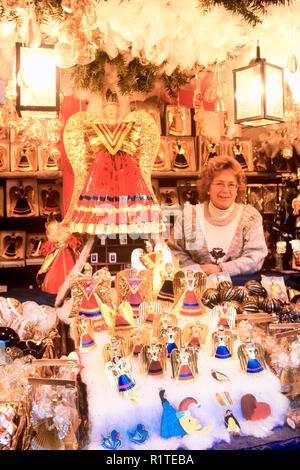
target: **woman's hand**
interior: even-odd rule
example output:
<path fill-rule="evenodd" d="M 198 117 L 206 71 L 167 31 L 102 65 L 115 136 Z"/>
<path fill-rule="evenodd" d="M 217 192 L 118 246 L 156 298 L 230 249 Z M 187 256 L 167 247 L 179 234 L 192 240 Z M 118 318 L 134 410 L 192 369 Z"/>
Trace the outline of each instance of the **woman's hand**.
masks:
<path fill-rule="evenodd" d="M 203 264 L 205 265 L 200 265 L 201 269 L 205 272 L 204 273 L 208 275 L 220 272 L 222 272 L 222 270 L 220 266 L 219 265 L 211 264 Z"/>

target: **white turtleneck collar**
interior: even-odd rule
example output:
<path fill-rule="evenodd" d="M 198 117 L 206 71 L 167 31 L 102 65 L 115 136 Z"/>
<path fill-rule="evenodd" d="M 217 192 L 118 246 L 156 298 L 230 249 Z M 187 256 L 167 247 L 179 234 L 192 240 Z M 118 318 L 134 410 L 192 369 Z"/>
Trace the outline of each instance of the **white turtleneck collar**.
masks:
<path fill-rule="evenodd" d="M 212 217 L 216 217 L 220 220 L 224 220 L 225 219 L 232 214 L 233 211 L 235 207 L 235 203 L 233 202 L 231 206 L 227 209 L 220 209 L 213 205 L 213 204 L 210 200 L 208 204 L 208 209 L 210 214 Z"/>

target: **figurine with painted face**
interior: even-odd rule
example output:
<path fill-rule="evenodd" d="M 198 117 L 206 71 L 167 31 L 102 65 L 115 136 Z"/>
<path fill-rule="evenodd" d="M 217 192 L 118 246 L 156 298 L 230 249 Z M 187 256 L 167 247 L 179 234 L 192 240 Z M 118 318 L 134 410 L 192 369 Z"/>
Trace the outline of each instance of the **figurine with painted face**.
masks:
<path fill-rule="evenodd" d="M 159 378 L 163 376 L 165 372 L 166 368 L 166 359 L 167 353 L 166 348 L 163 344 L 157 343 L 152 339 L 150 346 L 147 345 L 143 347 L 141 355 L 141 363 L 140 361 L 141 368 L 141 372 L 145 373 L 149 376 Z"/>
<path fill-rule="evenodd" d="M 197 349 L 201 349 L 201 345 L 204 345 L 209 331 L 209 327 L 205 324 L 198 321 L 194 321 L 185 325 L 182 332 L 182 343 L 188 345 L 186 346 L 191 346 Z"/>
<path fill-rule="evenodd" d="M 152 329 L 159 315 L 161 315 L 162 309 L 162 305 L 158 303 L 151 300 L 148 302 L 142 302 L 139 307 L 139 323 L 143 328 L 147 328 Z"/>
<path fill-rule="evenodd" d="M 167 351 L 167 357 L 169 358 L 171 354 L 174 349 L 180 349 L 181 347 L 181 331 L 179 327 L 172 327 L 172 325 L 168 325 L 167 329 L 162 329 L 159 336 L 158 341 L 166 345 Z"/>
<path fill-rule="evenodd" d="M 111 361 L 115 356 L 124 357 L 126 356 L 126 347 L 124 339 L 119 337 L 111 337 L 110 342 L 105 344 L 102 352 L 104 360 L 105 363 Z"/>
<path fill-rule="evenodd" d="M 229 359 L 233 356 L 234 342 L 236 340 L 236 336 L 231 331 L 225 330 L 221 325 L 217 331 L 212 334 L 212 352 L 213 356 L 217 359 L 223 359 L 221 360 Z"/>
<path fill-rule="evenodd" d="M 171 354 L 172 376 L 178 383 L 186 383 L 194 380 L 196 375 L 198 374 L 197 359 L 198 354 L 196 349 L 192 347 L 187 348 L 184 346 L 182 346 L 180 352 L 178 349 L 174 349 Z"/>
<path fill-rule="evenodd" d="M 233 329 L 235 326 L 236 312 L 236 308 L 228 303 L 223 301 L 222 305 L 218 305 L 213 308 L 212 311 L 213 321 L 215 326 L 218 327 L 222 326 L 225 330 Z"/>
<path fill-rule="evenodd" d="M 135 389 L 136 385 L 131 364 L 127 357 L 114 356 L 112 360 L 105 364 L 105 371 L 108 378 L 114 391 L 118 392 L 121 397 L 127 397 L 136 402 L 137 401 L 137 397 Z"/>
<path fill-rule="evenodd" d="M 127 301 L 131 305 L 133 312 L 134 318 L 138 318 L 139 314 L 139 307 L 142 302 L 145 301 L 149 290 L 147 279 L 144 276 L 138 275 L 137 269 L 133 268 L 129 271 L 121 271 L 116 275 L 115 284 L 118 296 L 118 302 Z"/>
<path fill-rule="evenodd" d="M 143 347 L 147 345 L 150 345 L 150 332 L 148 329 L 144 328 L 135 328 L 135 330 L 127 336 L 126 341 L 126 347 L 127 355 L 130 356 L 134 358 L 139 358 L 141 354 Z"/>
<path fill-rule="evenodd" d="M 174 287 L 173 283 L 175 272 L 173 263 L 167 263 L 164 268 L 160 270 L 159 274 L 161 281 L 160 287 L 156 298 L 157 302 L 161 303 L 166 306 L 173 305 L 174 303 Z"/>
<path fill-rule="evenodd" d="M 263 373 L 266 369 L 266 365 L 265 360 L 263 346 L 259 343 L 253 343 L 249 337 L 246 343 L 240 345 L 238 349 L 238 355 L 243 372 L 254 376 L 257 374 Z"/>
<path fill-rule="evenodd" d="M 187 269 L 186 274 L 182 271 L 177 272 L 174 277 L 175 307 L 174 305 L 173 312 L 180 316 L 181 318 L 192 319 L 196 318 L 202 315 L 205 309 L 201 301 L 202 294 L 206 287 L 206 275 L 199 272 L 195 273 L 191 270 Z"/>

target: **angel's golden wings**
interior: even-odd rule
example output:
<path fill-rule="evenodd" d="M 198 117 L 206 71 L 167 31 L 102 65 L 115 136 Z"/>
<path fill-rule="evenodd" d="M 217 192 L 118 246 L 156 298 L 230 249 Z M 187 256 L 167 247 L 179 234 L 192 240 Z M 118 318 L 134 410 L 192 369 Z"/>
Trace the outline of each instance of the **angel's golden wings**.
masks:
<path fill-rule="evenodd" d="M 64 130 L 63 139 L 65 149 L 74 173 L 74 185 L 73 192 L 70 204 L 64 219 L 65 223 L 70 224 L 73 209 L 79 197 L 87 177 L 96 149 L 101 144 L 100 139 L 97 139 L 97 125 L 102 124 L 99 116 L 93 113 L 84 111 L 73 114 L 67 122 Z M 137 165 L 155 201 L 157 202 L 151 183 L 151 174 L 153 165 L 159 148 L 160 140 L 160 134 L 159 129 L 155 121 L 147 112 L 141 110 L 129 113 L 126 117 L 123 122 L 128 124 L 129 130 L 122 144 L 122 149 L 128 153 Z"/>

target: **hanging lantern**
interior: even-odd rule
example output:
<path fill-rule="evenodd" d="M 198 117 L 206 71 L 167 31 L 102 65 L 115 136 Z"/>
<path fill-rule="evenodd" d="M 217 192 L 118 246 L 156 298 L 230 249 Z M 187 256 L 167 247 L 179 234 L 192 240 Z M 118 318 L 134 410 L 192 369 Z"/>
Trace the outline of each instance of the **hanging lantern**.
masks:
<path fill-rule="evenodd" d="M 242 124 L 246 126 L 260 126 L 284 121 L 284 83 L 283 68 L 266 62 L 266 60 L 260 57 L 260 48 L 258 43 L 257 48 L 257 57 L 249 62 L 250 65 L 233 70 L 234 92 L 234 115 L 236 124 Z"/>
<path fill-rule="evenodd" d="M 59 74 L 55 62 L 54 47 L 46 45 L 39 48 L 33 49 L 26 47 L 20 43 L 16 43 L 16 72 L 17 80 L 16 89 L 17 93 L 16 100 L 16 111 L 20 117 L 39 117 L 48 118 L 56 117 L 59 111 Z"/>

